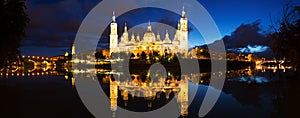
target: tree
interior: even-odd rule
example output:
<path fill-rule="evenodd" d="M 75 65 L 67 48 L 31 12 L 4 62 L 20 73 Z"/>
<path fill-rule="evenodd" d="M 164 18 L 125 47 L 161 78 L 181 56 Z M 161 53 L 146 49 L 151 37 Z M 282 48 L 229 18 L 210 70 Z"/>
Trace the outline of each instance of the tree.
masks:
<path fill-rule="evenodd" d="M 147 58 L 147 56 L 145 52 L 143 50 L 141 54 L 141 59 L 144 60 L 148 59 Z"/>
<path fill-rule="evenodd" d="M 135 56 L 136 55 L 132 53 L 130 57 L 130 59 L 134 59 Z"/>
<path fill-rule="evenodd" d="M 208 58 L 209 60 L 210 56 L 210 53 L 208 49 L 198 49 L 197 52 L 197 54 L 196 54 L 198 58 Z"/>
<path fill-rule="evenodd" d="M 106 59 L 105 55 L 103 55 L 103 51 L 102 50 L 100 51 L 96 51 L 95 56 L 95 57 L 97 60 L 98 61 L 100 59 Z"/>
<path fill-rule="evenodd" d="M 0 45 L 0 69 L 8 67 L 12 62 L 16 61 L 17 57 L 20 53 L 19 49 L 21 40 L 25 37 L 25 28 L 29 21 L 28 15 L 25 12 L 26 7 L 25 4 L 25 0 L 1 0 L 0 3 L 0 38 L 1 36 Z"/>
<path fill-rule="evenodd" d="M 284 7 L 282 18 L 277 21 L 279 22 L 274 23 L 274 21 L 272 27 L 274 31 L 274 33 L 270 34 L 270 38 L 274 43 L 272 49 L 273 51 L 276 55 L 276 59 L 282 59 L 286 58 L 288 60 L 292 61 L 292 64 L 299 68 L 300 62 L 300 47 L 299 49 L 300 41 L 300 7 L 298 6 L 294 7 L 291 3 L 289 3 Z"/>

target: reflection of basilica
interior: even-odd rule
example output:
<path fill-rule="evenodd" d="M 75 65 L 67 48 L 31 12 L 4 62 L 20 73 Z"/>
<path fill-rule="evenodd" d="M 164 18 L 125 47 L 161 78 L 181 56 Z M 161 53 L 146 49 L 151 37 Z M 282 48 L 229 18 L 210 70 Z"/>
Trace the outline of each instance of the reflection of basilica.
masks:
<path fill-rule="evenodd" d="M 129 40 L 129 33 L 128 33 L 126 24 L 125 23 L 124 31 L 120 39 L 120 41 L 118 40 L 117 27 L 116 17 L 114 15 L 112 18 L 112 22 L 110 26 L 111 27 L 110 36 L 110 51 L 111 53 L 116 52 L 131 52 L 135 54 L 136 55 L 142 52 L 143 51 L 155 51 L 159 52 L 159 54 L 163 55 L 165 50 L 166 51 L 171 51 L 175 53 L 179 53 L 186 54 L 188 53 L 188 20 L 186 17 L 186 13 L 183 8 L 182 15 L 182 16 L 179 22 L 178 21 L 178 26 L 173 40 L 171 41 L 169 36 L 168 31 L 166 31 L 164 40 L 161 40 L 161 37 L 159 33 L 155 36 L 155 35 L 152 31 L 150 21 L 147 28 L 147 32 L 143 35 L 142 40 L 139 34 L 131 34 L 131 38 Z"/>
<path fill-rule="evenodd" d="M 139 81 L 136 76 L 132 81 L 127 81 L 123 82 L 117 81 L 112 81 L 110 78 L 110 90 L 111 110 L 116 112 L 118 104 L 117 106 L 118 93 L 120 90 L 122 99 L 123 100 L 125 101 L 125 106 L 127 105 L 126 104 L 129 99 L 129 94 L 133 97 L 135 96 L 140 97 L 144 97 L 148 102 L 148 107 L 152 107 L 152 101 L 157 98 L 158 99 L 160 98 L 160 94 L 163 93 L 165 94 L 165 98 L 167 101 L 170 97 L 171 92 L 178 94 L 177 97 L 177 101 L 180 105 L 181 115 L 183 116 L 187 116 L 188 114 L 188 76 L 183 79 L 179 81 L 175 79 L 165 80 L 165 78 L 160 78 L 158 82 L 152 82 L 148 83 Z"/>

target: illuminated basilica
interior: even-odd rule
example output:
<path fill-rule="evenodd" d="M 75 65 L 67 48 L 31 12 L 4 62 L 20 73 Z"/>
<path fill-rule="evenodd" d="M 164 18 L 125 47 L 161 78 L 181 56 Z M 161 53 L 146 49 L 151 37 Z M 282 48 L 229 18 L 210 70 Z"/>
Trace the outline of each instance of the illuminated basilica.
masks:
<path fill-rule="evenodd" d="M 188 20 L 186 17 L 186 13 L 184 9 L 185 8 L 183 8 L 181 17 L 177 27 L 176 33 L 174 35 L 174 39 L 172 40 L 170 39 L 168 31 L 166 30 L 164 39 L 163 37 L 162 39 L 159 33 L 156 33 L 158 34 L 153 33 L 150 22 L 149 23 L 147 27 L 147 30 L 142 37 L 138 34 L 130 34 L 128 31 L 126 24 L 125 24 L 123 33 L 119 41 L 118 39 L 117 28 L 117 24 L 115 15 L 113 13 L 112 21 L 110 25 L 111 30 L 110 31 L 110 54 L 113 53 L 125 52 L 128 53 L 130 52 L 136 55 L 142 53 L 140 52 L 145 51 L 147 53 L 154 51 L 158 52 L 160 55 L 164 55 L 166 51 L 174 53 L 180 53 L 186 55 L 188 54 Z"/>

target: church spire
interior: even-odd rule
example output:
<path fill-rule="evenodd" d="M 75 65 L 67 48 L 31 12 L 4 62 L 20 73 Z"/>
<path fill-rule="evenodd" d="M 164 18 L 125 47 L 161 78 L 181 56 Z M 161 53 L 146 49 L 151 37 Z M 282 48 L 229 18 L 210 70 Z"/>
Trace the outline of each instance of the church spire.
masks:
<path fill-rule="evenodd" d="M 112 21 L 115 22 L 116 22 L 115 12 L 113 11 Z"/>
<path fill-rule="evenodd" d="M 182 18 L 185 18 L 186 16 L 185 7 L 183 5 L 182 14 Z"/>
<path fill-rule="evenodd" d="M 157 36 L 156 40 L 158 41 L 161 41 L 160 35 L 158 31 Z"/>
<path fill-rule="evenodd" d="M 76 45 L 72 44 L 72 49 L 71 54 L 74 55 L 75 55 L 75 50 L 76 52 L 75 47 L 75 46 Z"/>
<path fill-rule="evenodd" d="M 171 43 L 171 39 L 170 41 L 168 30 L 166 30 L 165 38 L 163 42 L 163 43 L 167 44 L 165 43 Z"/>
<path fill-rule="evenodd" d="M 167 29 L 166 31 L 166 36 L 165 34 L 166 38 L 169 38 L 169 34 Z"/>
<path fill-rule="evenodd" d="M 140 42 L 140 36 L 139 32 L 138 32 L 136 41 L 139 42 Z"/>
<path fill-rule="evenodd" d="M 149 29 L 146 31 L 151 31 L 152 30 L 150 22 L 150 20 L 149 20 L 147 29 Z"/>
<path fill-rule="evenodd" d="M 131 43 L 135 43 L 136 42 L 134 33 L 132 33 L 131 40 L 130 41 Z"/>
<path fill-rule="evenodd" d="M 127 32 L 127 23 L 125 21 L 124 32 Z"/>
<path fill-rule="evenodd" d="M 180 30 L 180 21 L 178 21 L 178 24 L 177 29 Z"/>

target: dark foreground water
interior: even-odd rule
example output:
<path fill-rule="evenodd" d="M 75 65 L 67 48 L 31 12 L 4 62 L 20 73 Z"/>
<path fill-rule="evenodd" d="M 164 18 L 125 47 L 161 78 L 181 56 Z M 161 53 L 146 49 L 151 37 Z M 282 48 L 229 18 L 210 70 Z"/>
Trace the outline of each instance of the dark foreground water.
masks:
<path fill-rule="evenodd" d="M 292 75 L 292 70 L 267 70 L 263 71 L 259 70 L 251 70 L 247 69 L 245 70 L 228 71 L 226 74 L 226 81 L 220 97 L 216 105 L 209 113 L 206 117 L 210 118 L 219 117 L 231 117 L 235 118 L 246 117 L 258 117 L 262 118 L 271 117 L 300 117 L 298 110 L 300 107 L 300 82 L 298 77 Z M 81 101 L 76 90 L 76 87 L 72 85 L 75 81 L 69 73 L 65 72 L 50 71 L 20 72 L 2 73 L 0 81 L 0 117 L 70 117 L 94 117 L 85 107 Z M 161 94 L 159 99 L 157 96 L 153 98 L 150 107 L 147 100 L 142 98 L 129 96 L 126 104 L 121 96 L 118 99 L 118 109 L 123 108 L 135 111 L 154 110 L 162 106 L 168 101 L 165 94 Z M 210 73 L 193 74 L 201 77 L 201 80 L 197 83 L 199 87 L 196 96 L 194 100 L 188 109 L 188 117 L 192 118 L 196 118 L 205 93 L 208 86 L 207 86 L 210 77 Z M 109 80 L 107 80 L 108 74 L 98 73 L 98 79 L 104 90 L 109 97 Z M 170 98 L 176 99 L 174 93 L 170 93 Z M 189 84 L 196 83 L 190 81 Z"/>

